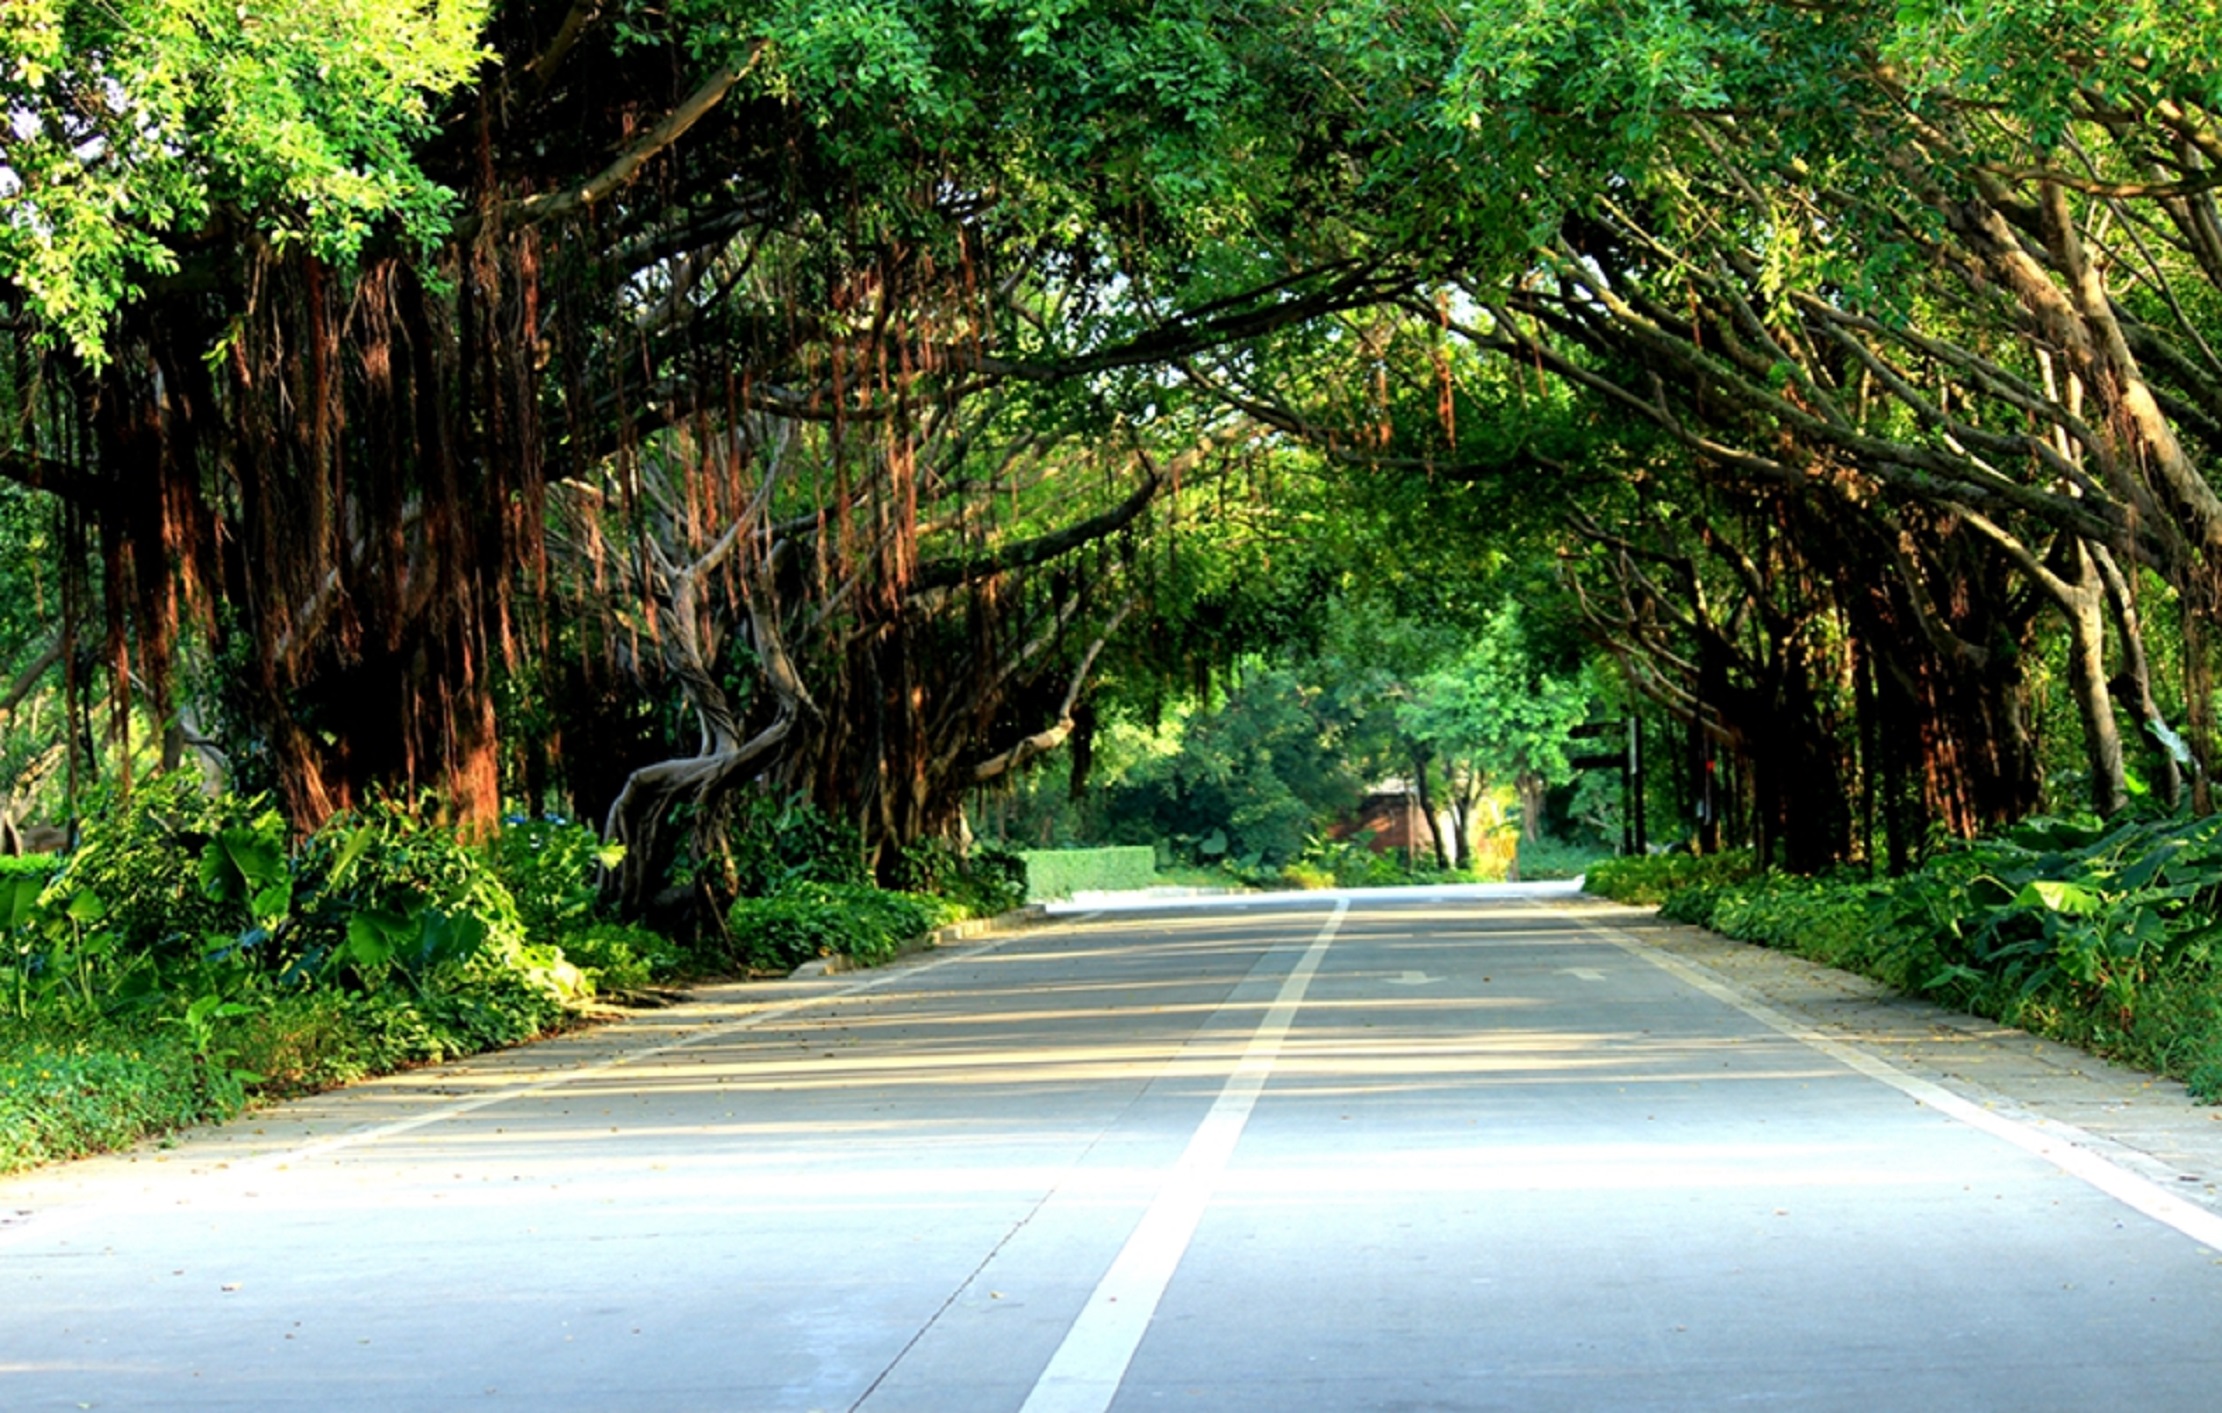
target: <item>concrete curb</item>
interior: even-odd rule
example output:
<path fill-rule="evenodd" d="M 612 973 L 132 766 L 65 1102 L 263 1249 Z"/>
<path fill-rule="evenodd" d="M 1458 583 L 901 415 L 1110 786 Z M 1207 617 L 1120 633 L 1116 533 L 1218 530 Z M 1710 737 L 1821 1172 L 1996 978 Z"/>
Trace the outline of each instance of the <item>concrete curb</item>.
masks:
<path fill-rule="evenodd" d="M 843 955 L 819 957 L 802 964 L 789 974 L 791 979 L 807 979 L 870 969 L 940 947 L 982 936 L 1034 926 L 1045 920 L 1049 914 L 1042 904 L 1031 904 L 993 917 L 968 919 L 942 927 L 906 943 L 891 957 L 880 963 L 864 963 Z"/>

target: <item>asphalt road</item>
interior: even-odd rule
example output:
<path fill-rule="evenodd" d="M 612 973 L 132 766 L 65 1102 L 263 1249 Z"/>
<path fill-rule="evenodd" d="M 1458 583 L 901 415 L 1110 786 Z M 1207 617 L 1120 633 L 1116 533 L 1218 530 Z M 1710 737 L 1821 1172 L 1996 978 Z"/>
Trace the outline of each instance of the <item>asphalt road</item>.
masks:
<path fill-rule="evenodd" d="M 867 975 L 707 992 L 701 1003 L 531 1048 L 324 1096 L 154 1149 L 0 1182 L 0 1408 L 661 1409 L 1092 1413 L 1107 1409 L 2214 1409 L 2222 1399 L 2222 1219 L 2109 1160 L 1941 1089 L 1874 1050 L 1820 1035 L 1731 980 L 1554 898 L 1337 901 L 1078 917 Z"/>

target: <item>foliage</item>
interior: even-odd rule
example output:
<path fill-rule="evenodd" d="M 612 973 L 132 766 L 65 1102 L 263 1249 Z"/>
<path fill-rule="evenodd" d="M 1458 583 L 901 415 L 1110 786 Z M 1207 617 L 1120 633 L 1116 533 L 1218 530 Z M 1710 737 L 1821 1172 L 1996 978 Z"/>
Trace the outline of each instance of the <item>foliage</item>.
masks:
<path fill-rule="evenodd" d="M 121 954 L 171 962 L 202 957 L 214 938 L 230 943 L 251 926 L 257 908 L 270 917 L 290 910 L 291 897 L 247 898 L 245 867 L 265 887 L 275 882 L 283 857 L 283 824 L 253 799 L 235 796 L 210 797 L 187 772 L 176 772 L 145 783 L 120 804 L 96 804 L 83 828 L 81 841 L 45 901 L 89 897 Z M 214 861 L 205 887 L 202 869 L 204 859 Z"/>
<path fill-rule="evenodd" d="M 903 851 L 901 886 L 907 892 L 930 895 L 948 905 L 953 920 L 994 916 L 1020 906 L 1027 898 L 1027 866 L 1024 858 L 1016 851 L 988 842 L 976 842 L 963 853 L 942 840 L 928 839 L 914 843 Z"/>
<path fill-rule="evenodd" d="M 1726 882 L 1748 875 L 1754 867 L 1748 852 L 1730 851 L 1714 855 L 1675 853 L 1606 859 L 1597 863 L 1585 875 L 1586 890 L 1615 901 L 1643 906 L 1657 906 L 1670 896 L 1695 885 Z"/>
<path fill-rule="evenodd" d="M 242 1098 L 238 1085 L 214 1080 L 178 1038 L 155 1032 L 121 1030 L 93 1036 L 31 1037 L 0 1045 L 0 1173 L 128 1145 L 145 1135 L 229 1115 L 238 1108 Z"/>
<path fill-rule="evenodd" d="M 736 900 L 727 914 L 727 926 L 738 958 L 754 970 L 785 972 L 812 959 L 838 956 L 869 965 L 892 959 L 905 945 L 929 932 L 937 917 L 926 899 L 865 884 L 798 881 L 770 897 L 746 897 Z"/>
<path fill-rule="evenodd" d="M 1300 858 L 1283 870 L 1283 878 L 1299 887 L 1326 887 L 1353 888 L 1395 886 L 1412 881 L 1415 872 L 1394 854 L 1376 852 L 1360 840 L 1313 836 L 1308 842 Z"/>
<path fill-rule="evenodd" d="M 0 278 L 26 293 L 36 314 L 89 359 L 103 356 L 109 323 L 151 280 L 177 272 L 180 250 L 214 221 L 245 219 L 259 239 L 281 247 L 298 241 L 335 263 L 353 259 L 377 226 L 390 220 L 420 243 L 441 232 L 453 196 L 423 174 L 413 148 L 432 133 L 431 100 L 471 76 L 484 57 L 476 41 L 488 0 L 431 0 L 369 7 L 349 0 L 294 0 L 248 7 L 216 0 L 13 0 L 0 15 L 0 96 L 13 124 L 0 177 L 9 208 L 0 219 Z"/>
<path fill-rule="evenodd" d="M 1613 857 L 1609 850 L 1590 844 L 1568 843 L 1547 836 L 1537 839 L 1522 839 L 1518 842 L 1516 856 L 1518 875 L 1521 881 L 1540 881 L 1592 876 L 1595 870 Z"/>
<path fill-rule="evenodd" d="M 593 830 L 573 822 L 542 820 L 511 820 L 486 847 L 486 857 L 495 877 L 513 900 L 522 934 L 529 942 L 555 946 L 596 991 L 637 989 L 680 968 L 680 950 L 661 933 L 639 924 L 606 917 L 598 879 L 622 855 L 621 847 L 604 844 Z"/>
<path fill-rule="evenodd" d="M 682 952 L 662 934 L 643 925 L 607 919 L 587 919 L 571 925 L 560 936 L 560 949 L 565 960 L 579 967 L 596 994 L 636 990 L 682 969 Z"/>
<path fill-rule="evenodd" d="M 1941 852 L 1918 871 L 1898 879 L 1803 878 L 1777 873 L 1709 878 L 1687 868 L 1656 876 L 1647 892 L 1671 890 L 1661 915 L 1870 975 L 1898 988 L 2109 1052 L 2186 1080 L 2207 1097 L 2222 1097 L 2222 920 L 2222 819 L 2171 817 L 2102 824 L 2090 819 L 2037 819 L 2001 836 Z"/>
<path fill-rule="evenodd" d="M 536 941 L 557 941 L 595 920 L 600 900 L 597 871 L 614 864 L 618 850 L 602 842 L 594 830 L 577 823 L 546 819 L 515 819 L 508 821 L 487 846 L 488 861 L 496 878 L 510 894 L 526 937 Z"/>
<path fill-rule="evenodd" d="M 1275 870 L 1299 857 L 1318 823 L 1345 813 L 1361 799 L 1363 782 L 1341 746 L 1348 715 L 1317 685 L 1305 682 L 1291 666 L 1250 670 L 1217 707 L 1186 716 L 1161 753 L 1142 758 L 1106 791 L 1101 805 L 1105 838 L 1116 843 L 1165 842 L 1178 858 L 1199 863 L 1232 862 L 1245 871 Z"/>
<path fill-rule="evenodd" d="M 755 793 L 744 796 L 736 807 L 727 837 L 735 890 L 743 898 L 774 896 L 796 883 L 863 884 L 869 875 L 860 841 L 854 830 L 842 825 L 806 797 Z"/>
<path fill-rule="evenodd" d="M 585 991 L 586 981 L 553 945 L 527 941 L 514 901 L 483 857 L 436 823 L 392 802 L 372 805 L 289 851 L 278 816 L 251 799 L 204 796 L 195 780 L 181 773 L 157 779 L 86 826 L 84 841 L 57 875 L 35 864 L 0 873 L 0 923 L 8 940 L 7 986 L 16 1017 L 96 1023 L 110 1015 L 168 1015 L 206 1059 L 210 1037 L 241 996 L 260 1002 L 298 988 L 333 985 L 368 995 L 396 986 L 414 1003 L 451 1009 L 463 1032 L 516 1038 L 518 1015 L 532 1018 L 524 1033 L 551 1023 Z M 469 1012 L 482 1004 L 503 1014 L 482 1026 Z"/>
<path fill-rule="evenodd" d="M 0 1020 L 0 1169 L 89 1152 L 237 1110 L 253 1095 L 292 1094 L 392 1069 L 518 1043 L 561 1025 L 591 982 L 551 944 L 527 939 L 519 910 L 486 854 L 415 810 L 387 801 L 337 819 L 330 829 L 288 850 L 282 823 L 257 800 L 202 794 L 197 780 L 183 773 L 145 782 L 130 800 L 87 822 L 81 847 L 67 858 L 0 859 L 0 922 L 8 947 L 1 976 L 9 1015 Z M 669 963 L 669 947 L 651 933 L 569 915 L 567 936 L 608 985 L 636 985 Z M 541 877 L 562 850 L 517 848 Z"/>
<path fill-rule="evenodd" d="M 1147 888 L 1156 882 L 1156 851 L 1146 844 L 1097 848 L 1024 851 L 1019 854 L 1026 872 L 1025 898 L 1030 901 L 1065 898 L 1082 891 L 1108 891 Z"/>
<path fill-rule="evenodd" d="M 1398 710 L 1407 732 L 1446 761 L 1457 762 L 1480 781 L 1502 783 L 1533 779 L 1539 786 L 1563 783 L 1572 777 L 1568 759 L 1571 730 L 1593 712 L 1592 695 L 1586 683 L 1545 670 L 1528 647 L 1519 608 L 1507 603 L 1488 619 L 1487 626 L 1460 651 L 1416 679 L 1409 701 Z"/>

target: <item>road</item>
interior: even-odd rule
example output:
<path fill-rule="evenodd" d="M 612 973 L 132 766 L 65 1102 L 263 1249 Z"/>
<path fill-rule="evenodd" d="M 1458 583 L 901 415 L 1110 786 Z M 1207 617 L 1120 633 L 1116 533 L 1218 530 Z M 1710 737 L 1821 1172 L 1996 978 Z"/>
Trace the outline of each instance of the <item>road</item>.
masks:
<path fill-rule="evenodd" d="M 305 1100 L 157 1148 L 0 1182 L 0 1408 L 657 1409 L 1099 1413 L 1103 1410 L 2202 1409 L 2222 1403 L 2222 1219 L 2088 1146 L 1940 1087 L 1875 1048 L 1828 1038 L 1730 978 L 1633 934 L 1630 914 L 1549 896 L 1324 901 L 1079 916 L 865 975 L 713 990 L 694 1004 L 529 1048 Z"/>

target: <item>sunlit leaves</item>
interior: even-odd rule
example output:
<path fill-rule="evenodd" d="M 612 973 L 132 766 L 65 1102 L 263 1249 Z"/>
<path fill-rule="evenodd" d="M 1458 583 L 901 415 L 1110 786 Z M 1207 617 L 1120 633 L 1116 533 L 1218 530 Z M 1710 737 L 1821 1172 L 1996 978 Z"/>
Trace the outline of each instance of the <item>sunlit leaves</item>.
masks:
<path fill-rule="evenodd" d="M 429 133 L 434 99 L 472 76 L 484 59 L 476 39 L 488 0 L 437 0 L 369 6 L 350 0 L 38 0 L 8 9 L 0 30 L 0 92 L 12 129 L 0 175 L 0 275 L 18 288 L 45 328 L 97 360 L 109 319 L 149 278 L 174 271 L 179 247 L 219 218 L 279 245 L 304 240 L 330 260 L 348 261 L 387 222 L 421 242 L 441 230 L 450 197 L 419 170 L 414 147 Z"/>

